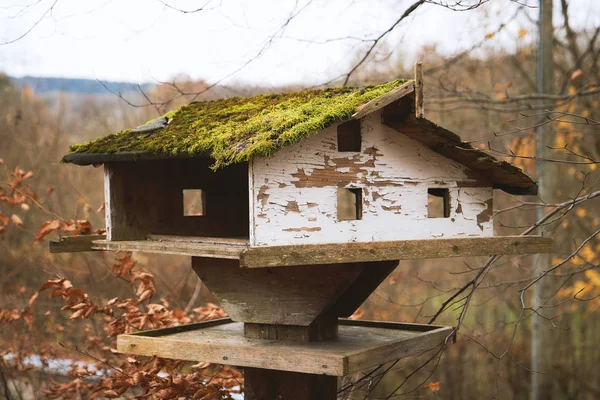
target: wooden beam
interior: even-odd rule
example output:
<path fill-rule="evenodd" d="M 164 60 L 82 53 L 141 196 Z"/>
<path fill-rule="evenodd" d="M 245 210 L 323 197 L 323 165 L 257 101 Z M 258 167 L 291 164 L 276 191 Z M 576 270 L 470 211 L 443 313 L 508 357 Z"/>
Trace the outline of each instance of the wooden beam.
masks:
<path fill-rule="evenodd" d="M 145 236 L 147 239 L 152 241 L 171 242 L 193 243 L 214 244 L 229 244 L 245 246 L 249 245 L 249 238 L 235 238 L 223 237 L 189 236 L 166 235 L 156 234 L 149 234 Z"/>
<path fill-rule="evenodd" d="M 352 119 L 359 119 L 373 112 L 386 106 L 410 93 L 414 91 L 414 81 L 411 80 L 400 86 L 394 89 L 387 93 L 376 98 L 357 108 L 355 112 L 352 116 Z"/>
<path fill-rule="evenodd" d="M 424 118 L 424 107 L 423 84 L 423 70 L 421 62 L 416 62 L 414 68 L 415 78 L 414 82 L 415 92 L 415 115 L 417 119 Z"/>
<path fill-rule="evenodd" d="M 294 372 L 274 371 L 265 369 L 249 368 L 244 368 L 244 400 L 251 400 L 277 399 L 294 400 L 335 400 L 337 397 L 337 377 L 324 375 L 309 374 Z"/>
<path fill-rule="evenodd" d="M 57 253 L 80 252 L 93 251 L 92 246 L 92 241 L 97 240 L 102 240 L 106 239 L 106 235 L 79 235 L 75 236 L 67 236 L 63 237 L 58 241 L 49 241 L 49 249 L 50 253 Z"/>
<path fill-rule="evenodd" d="M 552 252 L 553 239 L 536 236 L 507 236 L 501 237 L 458 238 L 394 241 L 358 243 L 360 242 L 305 245 L 252 247 L 241 253 L 240 266 L 250 268 L 301 265 L 328 264 L 374 261 L 420 259 L 477 256 L 528 254 Z"/>
<path fill-rule="evenodd" d="M 216 324 L 209 321 L 208 326 L 201 323 L 117 336 L 117 350 L 121 353 L 224 364 L 236 366 L 334 376 L 342 376 L 397 359 L 421 353 L 447 342 L 452 332 L 452 328 L 428 325 L 421 325 L 421 329 L 404 330 L 402 324 L 398 325 L 365 321 L 346 321 L 339 327 L 338 340 L 305 343 L 297 341 L 257 339 L 245 338 L 243 323 L 238 322 L 228 323 L 224 320 Z"/>
<path fill-rule="evenodd" d="M 338 318 L 319 318 L 308 326 L 290 325 L 259 324 L 255 323 L 244 323 L 244 336 L 247 338 L 277 340 L 289 340 L 307 342 L 313 342 L 327 340 L 331 340 L 337 338 L 338 328 Z"/>
<path fill-rule="evenodd" d="M 230 259 L 239 259 L 240 255 L 247 247 L 242 245 L 229 243 L 199 243 L 176 241 L 163 241 L 147 240 L 125 241 L 117 241 L 97 240 L 92 242 L 92 250 L 115 251 L 138 251 L 142 252 L 181 255 Z"/>
<path fill-rule="evenodd" d="M 181 237 L 176 240 L 169 240 L 165 235 L 163 240 L 118 241 L 92 240 L 90 247 L 70 245 L 70 251 L 100 250 L 105 251 L 134 251 L 239 260 L 241 267 L 251 268 L 349 263 L 436 258 L 547 253 L 552 251 L 553 239 L 535 236 L 477 237 L 373 242 L 332 243 L 326 244 L 278 246 L 264 246 L 248 247 L 243 240 L 224 238 L 187 238 Z M 68 245 L 51 244 L 54 253 Z"/>

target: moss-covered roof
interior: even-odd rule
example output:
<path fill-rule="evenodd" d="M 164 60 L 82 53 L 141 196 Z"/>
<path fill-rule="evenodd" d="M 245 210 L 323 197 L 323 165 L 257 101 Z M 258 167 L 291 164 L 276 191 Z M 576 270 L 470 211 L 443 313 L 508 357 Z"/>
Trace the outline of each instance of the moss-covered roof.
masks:
<path fill-rule="evenodd" d="M 215 167 L 222 167 L 236 162 L 248 160 L 253 156 L 269 156 L 282 147 L 312 136 L 331 124 L 350 119 L 358 107 L 404 84 L 405 80 L 396 80 L 385 84 L 355 88 L 350 87 L 318 90 L 307 90 L 293 93 L 269 94 L 243 98 L 239 97 L 206 102 L 199 102 L 186 105 L 140 127 L 124 131 L 86 143 L 70 146 L 70 152 L 62 161 L 71 162 L 74 154 L 106 154 L 125 153 L 161 155 L 167 157 L 179 157 L 209 155 L 215 160 Z"/>
<path fill-rule="evenodd" d="M 304 91 L 280 94 L 268 94 L 243 98 L 234 98 L 188 104 L 134 129 L 130 129 L 89 142 L 72 146 L 62 161 L 85 165 L 108 162 L 163 158 L 197 157 L 201 156 L 212 157 L 215 169 L 246 160 L 254 156 L 269 156 L 284 146 L 293 144 L 315 134 L 334 123 L 349 120 L 361 108 L 356 117 L 384 106 L 408 93 L 406 87 L 412 89 L 412 82 L 398 80 L 384 84 L 357 88 L 352 87 Z M 466 166 L 495 187 L 514 194 L 536 194 L 537 185 L 519 169 L 504 161 L 500 161 L 462 141 L 459 136 L 423 118 L 413 117 L 395 122 L 391 121 L 385 123 L 411 138 L 420 142 L 435 151 Z"/>

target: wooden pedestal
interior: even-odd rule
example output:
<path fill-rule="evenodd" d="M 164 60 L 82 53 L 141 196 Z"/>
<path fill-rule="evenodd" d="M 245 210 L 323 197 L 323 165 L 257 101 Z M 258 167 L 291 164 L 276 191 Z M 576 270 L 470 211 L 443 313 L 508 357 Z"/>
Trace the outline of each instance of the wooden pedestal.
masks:
<path fill-rule="evenodd" d="M 248 337 L 257 338 L 278 339 L 278 332 L 285 332 L 280 339 L 313 340 L 334 338 L 337 318 L 350 316 L 394 269 L 398 265 L 398 261 L 389 261 L 297 266 L 281 268 L 240 268 L 237 260 L 212 258 L 192 257 L 192 268 L 233 320 L 249 324 L 247 331 Z"/>
<path fill-rule="evenodd" d="M 253 368 L 244 368 L 245 400 L 273 400 L 277 399 L 294 400 L 334 400 L 337 396 L 337 377 L 324 375 L 308 374 L 293 372 L 274 371 L 270 370 Z"/>
<path fill-rule="evenodd" d="M 122 353 L 240 366 L 245 372 L 246 399 L 335 400 L 337 391 L 337 377 L 365 370 L 390 361 L 424 352 L 446 343 L 452 333 L 452 328 L 428 325 L 347 320 L 343 318 L 352 314 L 397 265 L 398 261 L 361 262 L 327 265 L 309 265 L 278 268 L 240 268 L 238 260 L 197 257 L 192 257 L 192 267 L 231 318 L 118 336 L 117 349 Z"/>

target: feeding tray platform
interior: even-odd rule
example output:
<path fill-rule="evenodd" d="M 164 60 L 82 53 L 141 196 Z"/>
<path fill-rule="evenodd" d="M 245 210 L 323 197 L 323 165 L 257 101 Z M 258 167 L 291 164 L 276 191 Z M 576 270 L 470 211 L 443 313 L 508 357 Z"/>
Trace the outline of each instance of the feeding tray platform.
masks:
<path fill-rule="evenodd" d="M 339 319 L 338 339 L 314 342 L 304 342 L 281 340 L 251 339 L 244 337 L 244 324 L 227 318 L 215 320 L 181 326 L 121 335 L 117 339 L 117 350 L 122 353 L 194 361 L 202 361 L 236 366 L 334 376 L 342 376 L 367 369 L 390 361 L 431 350 L 447 341 L 452 332 L 452 328 L 442 326 L 343 319 Z"/>
<path fill-rule="evenodd" d="M 54 253 L 80 251 L 134 251 L 239 260 L 240 267 L 257 268 L 302 265 L 329 264 L 391 260 L 401 260 L 458 257 L 546 253 L 552 251 L 553 239 L 539 236 L 516 236 L 449 238 L 414 240 L 384 241 L 363 243 L 359 242 L 273 246 L 250 246 L 248 239 L 165 235 L 148 234 L 145 240 L 110 241 L 104 236 L 81 236 L 65 237 L 60 241 L 50 243 L 50 251 Z"/>

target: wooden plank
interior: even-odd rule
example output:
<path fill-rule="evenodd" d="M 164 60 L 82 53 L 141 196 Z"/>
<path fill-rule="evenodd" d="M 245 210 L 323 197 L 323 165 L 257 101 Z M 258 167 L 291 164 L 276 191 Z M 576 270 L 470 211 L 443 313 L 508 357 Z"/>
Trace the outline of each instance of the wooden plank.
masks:
<path fill-rule="evenodd" d="M 537 236 L 507 236 L 503 237 L 483 237 L 413 240 L 361 243 L 357 242 L 351 243 L 252 247 L 242 252 L 240 262 L 241 267 L 254 268 L 299 265 L 328 264 L 374 261 L 420 259 L 454 257 L 547 253 L 552 251 L 553 239 Z"/>
<path fill-rule="evenodd" d="M 375 328 L 394 329 L 408 331 L 423 332 L 427 332 L 441 328 L 439 326 L 427 324 L 412 323 L 398 322 L 380 321 L 368 320 L 357 320 L 345 318 L 338 318 L 338 325 L 351 326 L 368 327 Z"/>
<path fill-rule="evenodd" d="M 50 253 L 57 253 L 78 252 L 93 251 L 92 246 L 92 241 L 99 240 L 105 240 L 107 235 L 78 235 L 76 236 L 66 236 L 62 237 L 59 241 L 49 241 L 49 249 Z"/>
<path fill-rule="evenodd" d="M 340 325 L 337 340 L 304 343 L 295 341 L 254 339 L 244 338 L 243 323 L 226 323 L 202 329 L 187 330 L 182 332 L 172 333 L 172 328 L 119 336 L 117 340 L 117 350 L 122 353 L 195 361 L 202 361 L 246 367 L 336 376 L 341 376 L 371 367 L 400 358 L 420 353 L 443 343 L 453 330 L 449 327 L 434 326 L 428 331 L 404 330 L 365 326 Z"/>
<path fill-rule="evenodd" d="M 448 327 L 437 327 L 439 328 L 420 333 L 401 341 L 394 341 L 381 345 L 375 345 L 370 348 L 363 348 L 347 356 L 348 368 L 349 371 L 360 371 L 385 363 L 406 357 L 412 355 L 420 355 L 445 344 L 453 344 L 452 332 L 452 328 Z M 362 329 L 363 338 L 368 343 L 370 335 L 379 335 L 377 331 Z M 360 327 L 352 327 L 352 329 L 361 329 Z M 378 360 L 376 364 L 372 360 Z"/>
<path fill-rule="evenodd" d="M 352 116 L 352 119 L 360 119 L 373 112 L 386 106 L 408 94 L 414 91 L 414 81 L 410 80 L 409 81 L 385 94 L 378 97 L 357 108 L 355 112 Z"/>
<path fill-rule="evenodd" d="M 205 321 L 183 325 L 173 326 L 165 328 L 141 331 L 133 333 L 127 334 L 134 336 L 159 337 L 173 334 L 177 333 L 193 331 L 197 331 L 201 329 L 205 329 L 210 327 L 222 325 L 229 324 L 233 322 L 231 318 L 225 317 L 227 318 L 221 318 Z"/>
<path fill-rule="evenodd" d="M 122 353 L 150 356 L 154 355 L 165 358 L 194 361 L 202 361 L 244 367 L 248 367 L 307 373 L 313 373 L 336 376 L 341 376 L 345 374 L 345 355 L 341 352 L 325 354 L 323 344 L 333 343 L 335 348 L 339 348 L 339 342 L 314 342 L 306 343 L 294 341 L 286 341 L 243 338 L 243 323 L 237 322 L 231 324 L 221 325 L 204 329 L 184 332 L 162 336 L 128 335 L 119 335 L 117 339 L 117 350 Z"/>
<path fill-rule="evenodd" d="M 415 90 L 415 115 L 417 119 L 424 118 L 424 106 L 423 83 L 423 68 L 421 62 L 416 62 L 414 68 L 415 78 L 414 82 Z"/>
<path fill-rule="evenodd" d="M 245 246 L 249 246 L 249 240 L 246 238 L 239 238 L 217 237 L 195 236 L 186 236 L 168 235 L 150 234 L 145 237 L 149 240 L 156 241 L 173 242 L 192 243 L 215 244 L 227 244 Z"/>
<path fill-rule="evenodd" d="M 217 258 L 230 259 L 238 259 L 246 247 L 235 244 L 199 243 L 194 243 L 178 242 L 138 240 L 139 241 L 117 241 L 97 240 L 92 242 L 92 250 L 115 251 L 137 251 L 151 253 L 155 253 Z"/>
<path fill-rule="evenodd" d="M 220 238 L 206 242 L 166 241 L 145 240 L 135 241 L 120 241 L 92 240 L 91 250 L 114 251 L 133 251 L 240 260 L 240 266 L 250 268 L 330 264 L 436 258 L 526 254 L 545 253 L 551 252 L 553 247 L 553 239 L 537 236 L 508 236 L 504 237 L 481 237 L 370 242 L 362 243 L 335 243 L 311 245 L 269 246 L 248 247 L 237 243 L 221 242 Z"/>

